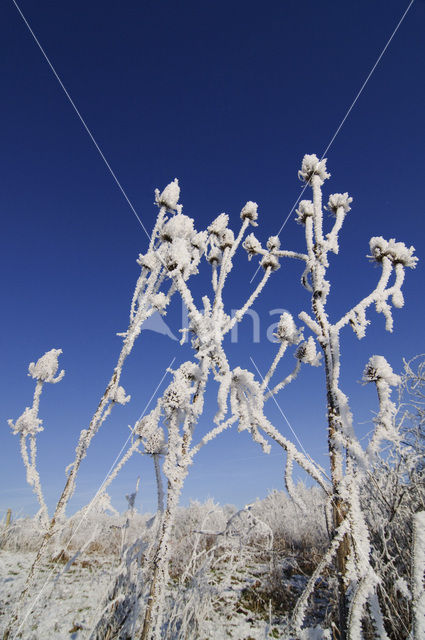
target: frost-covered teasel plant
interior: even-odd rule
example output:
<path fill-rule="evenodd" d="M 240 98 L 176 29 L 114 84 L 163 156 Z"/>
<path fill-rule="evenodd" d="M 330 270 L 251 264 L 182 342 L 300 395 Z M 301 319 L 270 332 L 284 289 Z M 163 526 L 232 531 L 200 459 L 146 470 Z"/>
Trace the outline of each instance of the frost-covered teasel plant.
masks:
<path fill-rule="evenodd" d="M 14 422 L 10 419 L 8 423 L 15 435 L 19 435 L 21 455 L 26 471 L 26 479 L 36 495 L 40 506 L 39 516 L 43 529 L 47 528 L 49 521 L 48 510 L 44 499 L 41 482 L 36 463 L 37 449 L 36 435 L 43 430 L 42 421 L 39 417 L 39 405 L 43 386 L 46 382 L 54 384 L 62 380 L 65 374 L 64 369 L 56 376 L 59 367 L 58 358 L 62 351 L 61 349 L 53 349 L 44 354 L 36 363 L 30 363 L 28 376 L 36 380 L 32 406 L 26 408 L 23 414 Z"/>
<path fill-rule="evenodd" d="M 156 202 L 159 208 L 159 213 L 151 237 L 147 253 L 139 256 L 138 260 L 141 270 L 133 295 L 130 308 L 130 321 L 127 331 L 120 334 L 123 344 L 110 380 L 87 429 L 81 431 L 75 451 L 75 458 L 66 469 L 67 479 L 49 524 L 42 544 L 30 572 L 17 609 L 19 610 L 28 593 L 32 580 L 42 561 L 51 538 L 56 533 L 65 514 L 66 507 L 74 492 L 79 469 L 93 438 L 116 405 L 124 404 L 130 400 L 120 383 L 121 376 L 125 362 L 140 334 L 143 322 L 158 310 L 164 314 L 172 296 L 177 291 L 173 276 L 178 273 L 180 282 L 186 282 L 189 277 L 196 273 L 204 248 L 193 226 L 193 220 L 181 214 L 181 207 L 178 203 L 180 190 L 176 179 L 166 187 L 162 193 L 156 192 Z M 46 381 L 54 382 L 55 372 L 49 371 L 48 362 L 42 359 L 36 364 L 31 365 L 30 374 L 37 378 L 40 385 Z M 33 413 L 29 410 L 18 426 L 31 424 L 33 428 L 37 421 L 38 401 L 40 387 L 36 387 L 35 406 Z M 17 616 L 14 616 L 6 634 L 7 638 Z"/>
<path fill-rule="evenodd" d="M 229 228 L 229 215 L 222 213 L 209 225 L 206 231 L 196 234 L 192 241 L 205 252 L 205 257 L 211 268 L 211 294 L 202 296 L 202 305 L 198 307 L 180 269 L 172 269 L 171 276 L 175 287 L 187 308 L 194 360 L 183 363 L 173 374 L 173 379 L 148 419 L 155 422 L 151 427 L 155 433 L 162 428 L 168 433 L 163 470 L 167 483 L 166 505 L 161 522 L 158 544 L 152 559 L 152 577 L 143 622 L 141 638 L 161 638 L 168 576 L 171 536 L 180 494 L 189 468 L 195 456 L 208 442 L 238 421 L 240 429 L 249 429 L 257 441 L 264 447 L 269 446 L 259 433 L 253 417 L 249 418 L 250 408 L 246 406 L 244 393 L 239 391 L 245 388 L 245 380 L 249 382 L 251 374 L 238 368 L 231 370 L 223 344 L 223 339 L 236 323 L 240 322 L 255 301 L 268 280 L 274 268 L 272 264 L 263 264 L 265 274 L 246 301 L 232 318 L 225 310 L 222 293 L 233 266 L 232 260 L 249 226 L 256 226 L 258 217 L 257 206 L 255 202 L 247 202 L 240 212 L 241 225 L 237 233 Z M 203 411 L 204 397 L 209 377 L 218 382 L 216 423 L 202 438 L 195 441 L 195 428 Z M 191 227 L 177 216 L 165 231 L 165 241 L 169 242 L 191 231 Z"/>
<path fill-rule="evenodd" d="M 252 373 L 239 367 L 231 368 L 223 344 L 224 336 L 244 317 L 279 264 L 275 254 L 280 245 L 276 237 L 269 240 L 267 250 L 262 251 L 263 276 L 249 297 L 232 318 L 224 309 L 223 290 L 233 266 L 232 260 L 249 226 L 256 226 L 258 217 L 257 205 L 249 201 L 242 209 L 240 216 L 242 222 L 238 233 L 229 228 L 229 215 L 222 213 L 202 232 L 194 234 L 192 221 L 179 213 L 163 226 L 161 235 L 165 248 L 161 256 L 166 261 L 173 256 L 168 274 L 188 310 L 189 328 L 195 360 L 183 363 L 177 370 L 171 371 L 173 379 L 149 415 L 144 418 L 135 430 L 141 436 L 147 454 L 158 446 L 164 456 L 163 472 L 167 480 L 167 491 L 165 509 L 161 515 L 156 549 L 151 549 L 145 556 L 145 571 L 151 564 L 151 575 L 145 582 L 149 587 L 143 616 L 142 639 L 160 638 L 167 592 L 169 561 L 171 550 L 171 535 L 181 491 L 190 466 L 200 449 L 226 429 L 237 423 L 239 431 L 248 430 L 267 453 L 271 448 L 265 436 L 273 437 L 288 453 L 288 471 L 295 460 L 323 486 L 323 471 L 281 435 L 266 418 L 263 411 L 264 401 L 276 393 L 294 379 L 303 362 L 316 365 L 319 358 L 312 338 L 300 345 L 296 354 L 296 369 L 282 381 L 275 385 L 267 398 L 263 397 L 265 387 L 256 382 Z M 184 249 L 181 239 L 202 250 L 211 268 L 211 294 L 202 296 L 202 305 L 198 306 L 183 275 L 185 268 L 185 250 L 181 262 L 172 244 Z M 209 377 L 218 382 L 216 423 L 201 439 L 195 440 L 195 428 L 203 411 L 204 397 Z M 280 338 L 278 352 L 267 375 L 266 383 L 270 380 L 287 347 L 302 343 L 302 336 L 289 313 L 282 316 L 278 330 Z M 291 476 L 287 472 L 288 488 L 292 491 Z M 250 242 L 249 237 L 245 239 L 244 247 Z"/>
<path fill-rule="evenodd" d="M 286 451 L 285 484 L 298 510 L 307 509 L 292 477 L 294 462 L 304 469 L 320 487 L 320 495 L 325 496 L 329 545 L 309 577 L 285 630 L 286 638 L 311 638 L 307 615 L 310 599 L 320 578 L 334 566 L 337 585 L 339 619 L 333 622 L 333 638 L 356 640 L 363 637 L 363 626 L 368 623 L 377 637 L 387 638 L 388 620 L 382 594 L 370 519 L 366 518 L 363 487 L 375 468 L 385 442 L 398 447 L 401 435 L 395 425 L 396 413 L 390 390 L 400 382 L 383 356 L 372 356 L 365 368 L 363 382 L 377 385 L 379 408 L 368 444 L 363 447 L 355 433 L 348 399 L 340 387 L 340 331 L 350 326 L 358 338 L 364 337 L 369 321 L 366 314 L 372 306 L 385 317 L 386 329 L 393 330 L 392 307 L 403 306 L 402 286 L 406 267 L 416 267 L 414 249 L 392 239 L 371 238 L 369 257 L 382 270 L 375 289 L 336 320 L 331 321 L 326 308 L 331 285 L 327 278 L 330 257 L 339 253 L 339 237 L 346 217 L 351 212 L 352 198 L 346 193 L 330 194 L 326 208 L 333 220 L 327 232 L 321 191 L 329 176 L 325 160 L 306 154 L 298 176 L 312 189 L 312 199 L 299 202 L 296 219 L 305 232 L 305 250 L 296 251 L 283 248 L 277 235 L 269 237 L 264 247 L 250 229 L 258 225 L 258 205 L 250 200 L 242 207 L 238 230 L 229 227 L 229 216 L 223 212 L 203 230 L 196 229 L 194 220 L 183 213 L 177 179 L 162 191 L 156 190 L 155 201 L 159 211 L 147 251 L 138 257 L 140 272 L 130 306 L 128 330 L 120 334 L 122 346 L 114 371 L 89 426 L 81 432 L 72 463 L 68 466 L 66 483 L 51 520 L 44 516 L 47 530 L 16 610 L 26 604 L 32 581 L 65 514 L 65 509 L 75 489 L 78 472 L 92 440 L 115 406 L 131 401 L 120 383 L 124 364 L 140 334 L 144 321 L 157 311 L 165 316 L 173 296 L 180 297 L 188 311 L 188 328 L 183 330 L 182 344 L 189 333 L 193 352 L 190 359 L 170 370 L 171 381 L 148 415 L 141 417 L 131 429 L 131 443 L 102 486 L 99 500 L 130 457 L 137 452 L 152 456 L 155 466 L 158 494 L 158 511 L 134 542 L 125 548 L 121 564 L 88 635 L 92 640 L 107 637 L 138 637 L 142 640 L 156 640 L 190 632 L 193 617 L 187 606 L 198 601 L 191 585 L 185 596 L 174 598 L 170 562 L 180 496 L 191 465 L 200 449 L 233 425 L 246 432 L 268 453 L 272 439 Z M 288 258 L 302 262 L 301 283 L 311 297 L 311 311 L 299 313 L 300 327 L 288 311 L 282 314 L 275 332 L 276 352 L 264 377 L 253 362 L 253 371 L 230 365 L 224 337 L 242 320 L 271 279 L 280 279 L 279 264 Z M 330 475 L 291 441 L 284 437 L 267 416 L 267 401 L 273 401 L 299 374 L 304 364 L 325 369 Z M 234 265 L 235 252 L 245 249 L 248 259 L 259 256 L 262 276 L 232 317 L 224 304 L 224 292 Z M 33 438 L 41 423 L 38 415 L 38 395 L 32 408 L 12 425 L 13 430 Z M 210 608 L 212 591 L 206 588 L 214 567 L 214 553 L 205 553 L 206 565 L 197 557 L 191 580 L 201 575 Z M 213 423 L 198 434 L 209 382 L 216 391 L 217 407 Z M 197 275 L 202 261 L 210 271 L 211 283 L 198 301 L 193 293 L 192 278 Z M 56 381 L 57 368 L 51 371 L 40 361 L 29 369 L 39 384 Z M 296 362 L 282 373 L 283 357 L 292 352 Z M 17 612 L 9 625 L 5 638 L 19 625 Z M 415 596 L 419 603 L 423 599 L 417 578 Z M 421 540 L 421 518 L 414 524 Z M 230 575 L 220 575 L 220 579 L 231 585 Z M 232 558 L 229 568 L 239 566 Z M 321 637 L 330 637 L 328 628 Z"/>
<path fill-rule="evenodd" d="M 277 258 L 292 257 L 303 261 L 305 265 L 301 280 L 303 286 L 311 295 L 311 315 L 304 311 L 298 317 L 313 334 L 298 350 L 299 359 L 319 365 L 314 346 L 316 341 L 322 352 L 326 378 L 328 429 L 328 439 L 331 473 L 331 517 L 332 541 L 328 552 L 314 573 L 305 592 L 294 612 L 292 627 L 295 633 L 301 635 L 305 610 L 309 594 L 322 570 L 335 557 L 339 586 L 339 637 L 360 638 L 363 618 L 367 603 L 375 631 L 386 637 L 376 589 L 379 579 L 371 562 L 371 552 L 367 527 L 360 503 L 360 487 L 368 467 L 370 456 L 378 454 L 383 440 L 393 440 L 396 435 L 393 428 L 394 406 L 390 399 L 390 387 L 399 381 L 384 358 L 375 355 L 369 362 L 364 373 L 364 381 L 375 381 L 381 408 L 375 422 L 375 429 L 368 447 L 364 450 L 354 432 L 352 415 L 347 398 L 340 387 L 340 334 L 344 327 L 351 326 L 358 338 L 364 337 L 369 321 L 365 315 L 371 306 L 384 315 L 386 330 L 393 331 L 392 305 L 398 308 L 404 304 L 401 288 L 404 280 L 406 267 L 414 268 L 417 262 L 413 247 L 408 248 L 403 243 L 376 237 L 370 240 L 370 258 L 381 267 L 381 275 L 373 291 L 335 321 L 331 321 L 325 307 L 331 286 L 326 277 L 330 255 L 339 253 L 339 237 L 346 216 L 351 210 L 352 198 L 346 193 L 330 194 L 326 208 L 335 219 L 328 233 L 324 229 L 323 185 L 330 176 L 327 170 L 326 159 L 319 160 L 315 155 L 305 155 L 298 177 L 312 189 L 312 200 L 301 200 L 297 212 L 297 222 L 304 227 L 306 248 L 305 254 L 273 249 Z M 258 243 L 250 242 L 249 254 L 264 252 Z"/>

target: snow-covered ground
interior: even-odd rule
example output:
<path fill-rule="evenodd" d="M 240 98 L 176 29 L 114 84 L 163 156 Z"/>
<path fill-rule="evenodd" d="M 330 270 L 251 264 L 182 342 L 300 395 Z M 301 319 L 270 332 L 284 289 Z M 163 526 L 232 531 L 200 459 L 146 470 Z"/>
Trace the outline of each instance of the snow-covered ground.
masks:
<path fill-rule="evenodd" d="M 58 571 L 57 565 L 48 564 L 41 570 L 33 598 L 34 608 L 27 616 L 23 625 L 19 630 L 23 638 L 30 640 L 45 640 L 49 638 L 81 640 L 89 637 L 94 623 L 98 617 L 107 591 L 116 562 L 105 556 L 93 556 L 90 560 L 76 561 L 62 576 Z M 235 640 L 262 639 L 269 637 L 281 637 L 279 625 L 269 623 L 236 604 L 241 592 L 241 584 L 236 583 L 227 595 L 228 614 L 205 622 L 205 638 L 224 640 L 231 638 Z M 25 578 L 35 557 L 35 553 L 2 551 L 0 557 L 0 634 L 4 630 L 24 583 Z"/>
<path fill-rule="evenodd" d="M 299 487 L 298 491 L 310 505 L 310 512 L 296 520 L 289 515 L 296 507 L 283 492 L 274 492 L 264 501 L 258 501 L 250 512 L 229 507 L 222 508 L 211 500 L 204 504 L 192 503 L 189 507 L 180 509 L 174 531 L 170 578 L 164 626 L 164 638 L 171 640 L 179 638 L 206 640 L 253 640 L 278 637 L 285 638 L 284 625 L 314 566 L 314 549 L 323 535 L 324 524 L 320 520 L 322 501 L 320 492 Z M 124 579 L 116 593 L 117 600 L 131 592 L 132 584 L 128 579 L 125 567 L 129 565 L 125 551 L 136 540 L 148 541 L 152 531 L 152 518 L 135 512 L 129 520 L 127 514 L 115 514 L 95 513 L 77 530 L 81 513 L 67 520 L 62 534 L 39 571 L 28 602 L 19 613 L 19 627 L 15 626 L 15 633 L 26 640 L 45 640 L 50 638 L 88 640 L 96 624 L 111 604 L 111 589 L 121 569 Z M 0 638 L 10 620 L 41 540 L 38 520 L 28 518 L 17 520 L 4 530 L 0 543 Z M 301 529 L 310 536 L 307 546 L 297 551 L 293 547 Z M 58 549 L 67 549 L 66 561 L 57 559 Z M 142 575 L 136 567 L 137 580 L 141 583 Z M 141 608 L 136 626 L 139 634 Z M 327 605 L 325 601 L 319 608 L 323 612 Z"/>
<path fill-rule="evenodd" d="M 90 560 L 77 561 L 61 576 L 59 566 L 51 563 L 43 566 L 37 580 L 35 592 L 32 600 L 33 608 L 28 614 L 21 630 L 22 637 L 33 640 L 44 640 L 51 637 L 60 639 L 83 638 L 79 630 L 87 630 L 107 590 L 114 563 L 110 557 L 93 556 Z M 0 556 L 0 629 L 3 631 L 24 584 L 25 579 L 35 557 L 34 553 L 1 551 Z"/>

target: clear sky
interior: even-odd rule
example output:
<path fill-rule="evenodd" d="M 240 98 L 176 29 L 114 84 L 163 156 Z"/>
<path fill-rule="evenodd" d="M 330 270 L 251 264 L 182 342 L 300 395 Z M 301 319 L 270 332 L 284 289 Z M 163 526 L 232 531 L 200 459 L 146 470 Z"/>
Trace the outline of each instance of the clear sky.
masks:
<path fill-rule="evenodd" d="M 262 241 L 278 231 L 301 190 L 297 173 L 304 153 L 322 154 L 409 3 L 391 0 L 325 1 L 152 1 L 103 2 L 22 0 L 19 4 L 147 229 L 151 230 L 156 215 L 152 192 L 178 176 L 185 210 L 202 229 L 222 210 L 230 214 L 232 228 L 238 228 L 240 209 L 248 199 L 259 203 L 260 224 L 256 233 Z M 39 466 L 49 505 L 52 509 L 64 483 L 64 468 L 71 460 L 79 431 L 87 425 L 114 367 L 121 343 L 115 334 L 126 329 L 130 299 L 138 272 L 136 257 L 147 247 L 147 238 L 41 54 L 12 1 L 0 4 L 1 83 L 0 122 L 1 300 L 0 517 L 9 506 L 17 513 L 35 513 L 37 503 L 26 483 L 17 443 L 5 420 L 18 417 L 31 401 L 34 381 L 26 376 L 28 364 L 52 348 L 62 348 L 61 365 L 67 370 L 63 382 L 45 387 L 40 412 L 45 428 L 39 437 Z M 343 336 L 343 387 L 350 397 L 360 433 L 367 433 L 376 403 L 373 391 L 358 384 L 365 363 L 372 354 L 384 354 L 398 372 L 403 360 L 423 351 L 425 234 L 424 201 L 425 1 L 416 0 L 327 154 L 331 175 L 325 194 L 348 191 L 355 200 L 343 230 L 340 256 L 332 258 L 330 312 L 336 318 L 372 289 L 379 273 L 366 259 L 369 238 L 377 234 L 414 244 L 421 261 L 416 270 L 407 272 L 404 310 L 396 310 L 394 334 L 385 333 L 383 318 L 371 311 L 372 326 L 361 343 L 348 330 Z M 117 409 L 95 439 L 83 466 L 70 513 L 90 500 L 128 436 L 128 426 L 140 415 L 173 357 L 176 364 L 190 358 L 191 351 L 162 334 L 144 330 L 126 366 L 123 382 L 133 401 Z M 282 455 L 275 447 L 267 458 L 245 433 L 228 432 L 207 447 L 192 468 L 182 500 L 212 498 L 241 505 L 283 486 Z M 244 321 L 237 344 L 228 344 L 232 364 L 250 367 L 250 354 L 264 373 L 276 349 L 266 338 L 267 327 L 278 318 L 271 311 L 285 308 L 296 314 L 310 306 L 307 294 L 299 285 L 300 264 L 284 264 L 272 279 L 255 307 L 261 318 L 260 343 L 253 343 L 250 319 Z M 322 464 L 326 464 L 324 369 L 306 369 L 278 401 L 305 448 Z M 150 511 L 154 506 L 152 461 L 137 455 L 110 489 L 114 505 L 121 510 L 140 473 L 142 479 L 138 507 Z M 245 301 L 256 266 L 241 252 L 226 298 L 229 309 Z M 285 248 L 302 249 L 302 230 L 291 216 L 280 237 Z M 179 332 L 182 308 L 176 299 L 166 321 L 174 334 Z M 268 412 L 275 425 L 289 438 L 290 431 L 275 405 Z M 208 398 L 207 414 L 199 432 L 208 427 L 214 399 Z M 281 363 L 283 375 L 293 367 L 292 354 Z M 196 290 L 206 290 L 209 281 L 201 273 Z"/>

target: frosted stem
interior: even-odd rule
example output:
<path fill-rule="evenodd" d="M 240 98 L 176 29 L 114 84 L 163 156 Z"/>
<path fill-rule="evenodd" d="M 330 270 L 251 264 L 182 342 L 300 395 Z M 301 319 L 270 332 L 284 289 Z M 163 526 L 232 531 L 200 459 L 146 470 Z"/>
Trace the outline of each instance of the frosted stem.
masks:
<path fill-rule="evenodd" d="M 261 387 L 263 390 L 267 387 L 270 380 L 274 373 L 279 362 L 283 356 L 286 350 L 288 345 L 288 341 L 283 341 L 280 345 L 277 353 L 270 368 L 266 374 L 262 382 Z"/>
<path fill-rule="evenodd" d="M 243 307 L 236 311 L 231 321 L 227 324 L 223 330 L 223 335 L 229 332 L 234 326 L 238 322 L 242 319 L 246 312 L 252 305 L 255 300 L 261 292 L 268 280 L 270 276 L 272 271 L 270 267 L 267 267 L 261 280 L 254 291 L 248 299 Z"/>
<path fill-rule="evenodd" d="M 425 561 L 425 511 L 420 511 L 414 514 L 413 521 L 413 545 L 412 578 L 412 587 L 413 629 L 413 640 L 422 640 L 425 636 L 425 592 L 424 583 Z"/>
<path fill-rule="evenodd" d="M 34 491 L 36 495 L 41 508 L 42 521 L 45 527 L 49 524 L 48 510 L 44 498 L 41 483 L 40 477 L 36 467 L 36 456 L 37 450 L 36 439 L 35 435 L 31 434 L 30 436 L 30 448 L 31 470 L 32 483 L 34 488 Z"/>
<path fill-rule="evenodd" d="M 264 398 L 266 400 L 275 395 L 282 389 L 294 380 L 297 376 L 301 368 L 301 363 L 298 359 L 293 371 L 282 381 L 275 386 L 275 387 L 268 391 Z"/>
<path fill-rule="evenodd" d="M 153 458 L 155 473 L 157 488 L 157 509 L 159 513 L 163 513 L 164 509 L 164 491 L 162 481 L 159 459 L 160 458 L 159 454 L 153 454 Z"/>
<path fill-rule="evenodd" d="M 322 222 L 323 218 L 322 205 L 322 199 L 321 180 L 319 176 L 313 175 L 311 179 L 311 183 L 313 194 L 313 198 L 314 212 L 313 217 L 315 236 L 315 240 L 318 247 L 321 247 L 323 244 L 323 239 Z"/>

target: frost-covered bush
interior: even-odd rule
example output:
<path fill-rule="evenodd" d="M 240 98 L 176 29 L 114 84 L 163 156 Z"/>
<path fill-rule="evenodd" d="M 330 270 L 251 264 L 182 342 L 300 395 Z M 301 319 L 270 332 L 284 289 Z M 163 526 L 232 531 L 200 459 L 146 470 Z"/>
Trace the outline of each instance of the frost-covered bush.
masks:
<path fill-rule="evenodd" d="M 415 514 L 425 513 L 424 422 L 423 408 L 424 404 L 425 379 L 423 375 L 425 361 L 423 354 L 405 363 L 405 371 L 399 379 L 400 387 L 397 410 L 391 418 L 390 428 L 395 432 L 390 446 L 383 456 L 376 457 L 369 474 L 369 482 L 363 486 L 362 497 L 371 537 L 372 560 L 379 577 L 378 594 L 388 635 L 391 639 L 400 640 L 406 638 L 415 627 L 414 616 L 422 616 L 422 624 L 425 625 L 425 609 L 413 601 L 415 560 Z"/>
<path fill-rule="evenodd" d="M 84 553 L 90 554 L 95 553 L 107 556 L 112 555 L 118 558 L 122 552 L 122 531 L 126 521 L 126 515 L 117 513 L 94 510 L 86 515 L 79 511 L 65 521 L 51 551 L 52 556 L 59 555 L 63 549 L 67 549 L 62 558 L 71 558 L 75 553 L 84 548 Z M 22 517 L 13 520 L 7 529 L 3 529 L 1 546 L 4 550 L 20 552 L 36 552 L 39 548 L 45 531 L 40 527 L 39 518 Z M 135 513 L 127 529 L 126 535 L 128 540 L 133 541 L 147 528 L 147 524 L 152 516 L 148 514 Z"/>
<path fill-rule="evenodd" d="M 269 525 L 273 532 L 274 544 L 284 547 L 323 549 L 328 540 L 328 532 L 326 526 L 326 496 L 320 488 L 316 487 L 307 488 L 304 484 L 298 483 L 295 487 L 296 502 L 285 492 L 275 490 L 264 499 L 253 504 L 253 512 L 262 520 Z"/>

